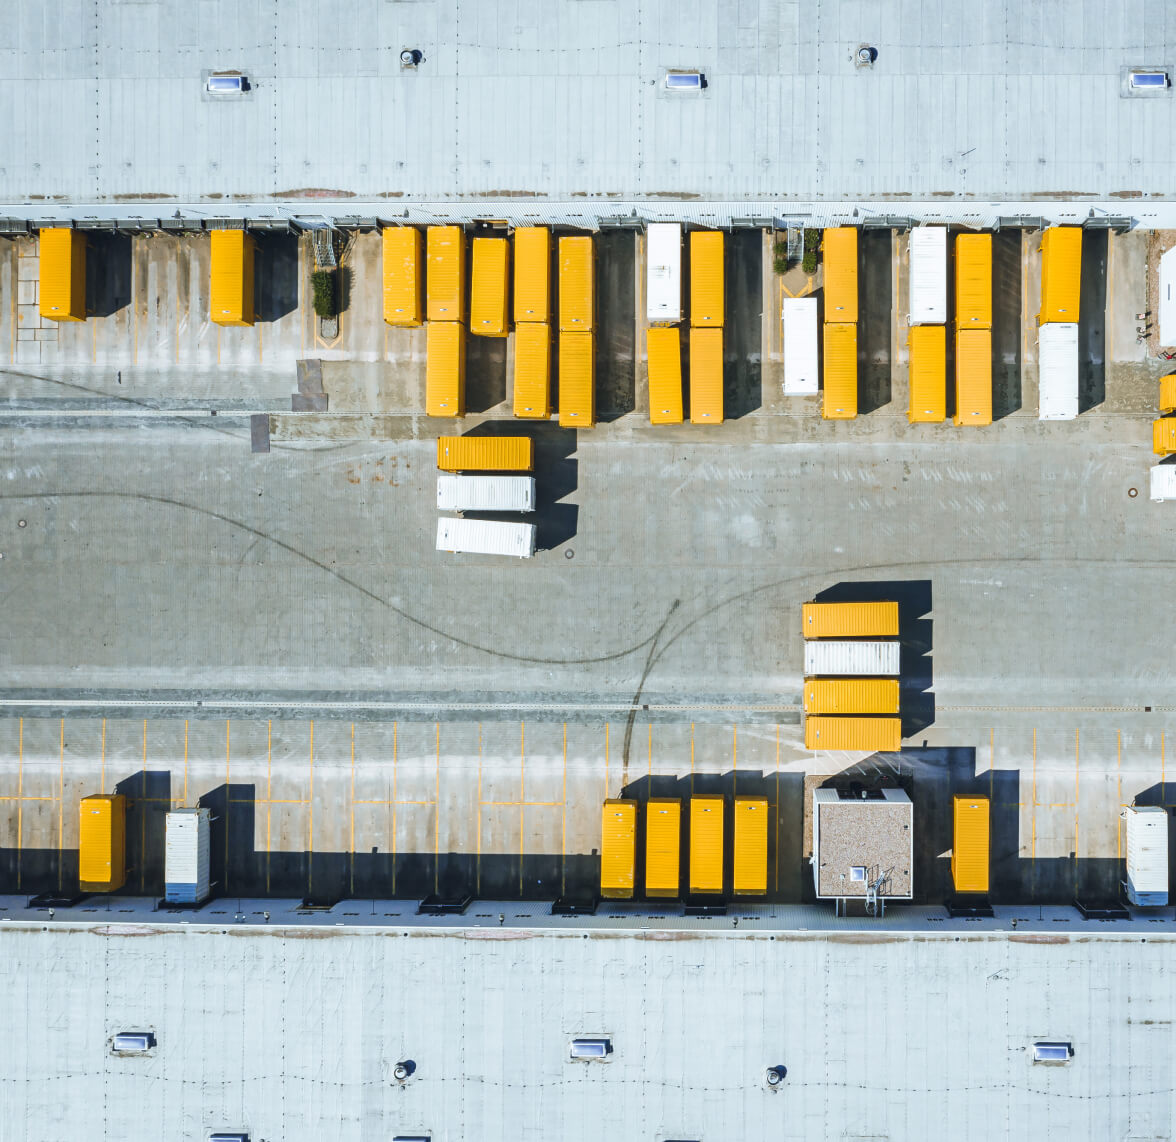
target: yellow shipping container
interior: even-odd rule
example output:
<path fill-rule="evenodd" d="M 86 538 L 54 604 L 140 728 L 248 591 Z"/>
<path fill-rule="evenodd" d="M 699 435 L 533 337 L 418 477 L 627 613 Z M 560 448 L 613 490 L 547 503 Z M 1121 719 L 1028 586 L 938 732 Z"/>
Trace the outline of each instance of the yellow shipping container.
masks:
<path fill-rule="evenodd" d="M 1160 385 L 1159 410 L 1161 414 L 1166 415 L 1176 411 L 1176 373 L 1161 378 Z"/>
<path fill-rule="evenodd" d="M 901 749 L 901 719 L 896 717 L 852 717 L 812 716 L 805 719 L 805 748 L 810 749 L 858 751 L 877 751 L 896 752 Z"/>
<path fill-rule="evenodd" d="M 681 804 L 678 799 L 650 798 L 646 808 L 645 893 L 647 897 L 677 897 L 680 892 L 680 838 Z"/>
<path fill-rule="evenodd" d="M 724 419 L 723 328 L 719 327 L 691 328 L 689 334 L 690 419 L 693 424 L 722 424 Z"/>
<path fill-rule="evenodd" d="M 857 416 L 858 397 L 857 392 L 857 325 L 849 323 L 825 323 L 823 331 L 824 372 L 824 388 L 822 408 L 822 416 L 826 419 L 851 419 Z"/>
<path fill-rule="evenodd" d="M 550 233 L 546 227 L 521 227 L 514 231 L 515 278 L 514 283 L 514 314 L 516 323 L 529 322 L 549 323 L 550 317 Z"/>
<path fill-rule="evenodd" d="M 1078 227 L 1051 227 L 1044 232 L 1040 250 L 1042 257 L 1041 276 L 1041 307 L 1038 317 L 1038 325 L 1052 322 L 1076 324 L 1079 320 L 1079 307 L 1082 253 L 1082 230 Z"/>
<path fill-rule="evenodd" d="M 928 423 L 941 422 L 946 419 L 946 328 L 942 325 L 918 325 L 910 327 L 908 336 L 909 358 L 909 395 L 908 420 L 912 423 Z"/>
<path fill-rule="evenodd" d="M 977 234 L 964 233 L 957 235 L 955 249 L 955 318 L 957 329 L 990 329 L 992 325 L 992 235 L 987 233 Z"/>
<path fill-rule="evenodd" d="M 611 799 L 604 802 L 602 812 L 601 877 L 600 889 L 602 897 L 612 899 L 630 899 L 634 894 L 634 881 L 636 838 L 636 801 Z"/>
<path fill-rule="evenodd" d="M 86 242 L 84 234 L 70 228 L 44 228 L 39 233 L 39 312 L 41 317 L 58 321 L 84 321 L 87 315 L 85 279 L 86 275 Z"/>
<path fill-rule="evenodd" d="M 429 321 L 453 323 L 462 321 L 464 316 L 465 266 L 465 235 L 460 226 L 434 226 L 427 229 L 427 317 Z"/>
<path fill-rule="evenodd" d="M 854 226 L 824 229 L 823 240 L 824 287 L 824 319 L 826 323 L 856 323 L 858 319 L 858 231 Z"/>
<path fill-rule="evenodd" d="M 762 895 L 767 893 L 767 869 L 769 808 L 767 799 L 748 797 L 735 797 L 734 802 L 733 825 L 733 892 L 738 895 Z"/>
<path fill-rule="evenodd" d="M 525 436 L 440 436 L 437 442 L 437 466 L 439 470 L 449 472 L 469 471 L 531 472 L 533 468 L 534 449 L 532 438 Z"/>
<path fill-rule="evenodd" d="M 423 322 L 424 272 L 421 256 L 422 243 L 420 231 L 414 227 L 397 226 L 385 228 L 382 233 L 383 263 L 383 292 L 384 320 L 389 326 L 416 327 Z"/>
<path fill-rule="evenodd" d="M 255 245 L 252 236 L 241 230 L 213 230 L 211 234 L 211 264 L 210 321 L 221 325 L 236 326 L 251 326 L 254 322 L 254 269 Z"/>
<path fill-rule="evenodd" d="M 956 339 L 955 413 L 952 421 L 957 425 L 985 426 L 992 424 L 992 335 L 989 329 L 959 329 Z"/>
<path fill-rule="evenodd" d="M 900 690 L 898 679 L 866 678 L 808 680 L 804 683 L 804 710 L 806 714 L 831 715 L 856 714 L 880 714 L 895 715 L 900 712 Z"/>
<path fill-rule="evenodd" d="M 532 321 L 515 325 L 513 410 L 516 418 L 549 419 L 551 414 L 551 349 L 550 326 Z"/>
<path fill-rule="evenodd" d="M 802 630 L 805 638 L 876 638 L 897 637 L 899 633 L 899 610 L 897 601 L 878 601 L 874 602 L 850 602 L 804 603 L 802 609 Z"/>
<path fill-rule="evenodd" d="M 465 370 L 466 358 L 465 327 L 459 322 L 428 321 L 426 325 L 426 414 L 435 417 L 465 417 Z"/>
<path fill-rule="evenodd" d="M 678 327 L 654 327 L 647 330 L 647 367 L 650 421 L 654 425 L 683 423 L 683 403 L 680 338 Z"/>
<path fill-rule="evenodd" d="M 1153 452 L 1158 455 L 1168 455 L 1176 452 L 1176 417 L 1166 417 L 1158 419 L 1153 422 Z"/>
<path fill-rule="evenodd" d="M 725 269 L 724 265 L 725 237 L 722 231 L 692 231 L 690 235 L 690 323 L 692 327 L 723 327 L 725 320 Z"/>
<path fill-rule="evenodd" d="M 475 238 L 472 243 L 472 267 L 470 327 L 471 334 L 494 337 L 505 337 L 508 333 L 509 242 L 504 238 Z"/>
<path fill-rule="evenodd" d="M 951 862 L 952 877 L 956 892 L 963 893 L 987 893 L 989 888 L 990 815 L 988 798 L 958 795 L 953 798 L 954 837 Z"/>
<path fill-rule="evenodd" d="M 716 795 L 690 797 L 690 832 L 689 845 L 690 857 L 689 880 L 690 893 L 722 893 L 723 887 L 724 797 Z"/>
<path fill-rule="evenodd" d="M 559 327 L 562 332 L 589 331 L 594 328 L 594 273 L 595 263 L 593 239 L 586 236 L 560 237 L 558 244 L 559 268 Z"/>
<path fill-rule="evenodd" d="M 564 332 L 559 335 L 558 367 L 559 389 L 559 424 L 564 427 L 592 428 L 595 423 L 594 369 L 594 332 Z"/>
<path fill-rule="evenodd" d="M 125 855 L 125 830 L 126 798 L 120 794 L 108 795 L 93 795 L 81 799 L 79 806 L 79 886 L 82 892 L 114 892 L 123 886 L 126 878 Z"/>

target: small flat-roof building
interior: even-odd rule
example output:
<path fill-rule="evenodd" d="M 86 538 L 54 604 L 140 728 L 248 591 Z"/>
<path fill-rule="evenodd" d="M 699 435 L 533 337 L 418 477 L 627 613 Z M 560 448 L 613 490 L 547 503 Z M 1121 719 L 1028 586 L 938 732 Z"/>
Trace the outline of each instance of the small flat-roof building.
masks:
<path fill-rule="evenodd" d="M 908 900 L 913 897 L 913 804 L 905 792 L 899 789 L 855 791 L 822 787 L 813 793 L 813 865 L 815 891 L 818 898 L 840 900 L 873 898 Z"/>

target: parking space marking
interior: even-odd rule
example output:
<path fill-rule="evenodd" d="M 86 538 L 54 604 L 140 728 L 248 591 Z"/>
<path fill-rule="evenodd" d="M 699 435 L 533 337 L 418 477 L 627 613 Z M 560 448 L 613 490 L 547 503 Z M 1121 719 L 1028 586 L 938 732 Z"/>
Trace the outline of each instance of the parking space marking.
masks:
<path fill-rule="evenodd" d="M 19 757 L 18 770 L 18 810 L 17 833 L 17 887 L 20 892 L 22 879 L 23 831 L 23 766 L 24 744 L 24 719 L 20 717 L 18 728 L 18 753 Z"/>

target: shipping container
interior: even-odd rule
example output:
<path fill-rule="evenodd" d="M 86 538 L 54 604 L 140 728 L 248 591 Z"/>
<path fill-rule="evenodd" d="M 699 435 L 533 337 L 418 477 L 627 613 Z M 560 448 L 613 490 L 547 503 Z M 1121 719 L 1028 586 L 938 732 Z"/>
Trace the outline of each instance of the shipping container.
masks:
<path fill-rule="evenodd" d="M 725 799 L 717 794 L 690 797 L 689 888 L 691 894 L 710 893 L 721 893 L 723 889 L 723 860 Z"/>
<path fill-rule="evenodd" d="M 1169 870 L 1168 818 L 1167 809 L 1161 806 L 1130 806 L 1123 809 L 1126 831 L 1127 874 L 1126 891 L 1129 904 L 1140 907 L 1164 907 L 1168 904 Z"/>
<path fill-rule="evenodd" d="M 953 844 L 951 860 L 951 872 L 955 891 L 959 893 L 987 893 L 989 889 L 990 807 L 988 797 L 957 795 L 953 799 Z"/>
<path fill-rule="evenodd" d="M 812 297 L 799 298 L 784 298 L 782 305 L 782 321 L 784 368 L 783 395 L 811 395 L 819 392 L 818 337 L 818 318 L 817 299 Z"/>
<path fill-rule="evenodd" d="M 465 326 L 458 322 L 428 321 L 426 327 L 426 414 L 435 417 L 465 417 L 465 373 L 466 359 Z"/>
<path fill-rule="evenodd" d="M 664 424 L 678 424 L 683 422 L 683 403 L 680 337 L 678 328 L 650 328 L 647 332 L 647 368 L 650 422 L 655 425 Z"/>
<path fill-rule="evenodd" d="M 430 322 L 461 322 L 464 317 L 464 302 L 466 265 L 465 234 L 460 226 L 430 226 L 427 231 L 426 247 L 427 257 L 426 287 L 427 291 L 427 317 Z"/>
<path fill-rule="evenodd" d="M 551 311 L 550 294 L 551 258 L 550 231 L 545 227 L 519 227 L 514 232 L 514 311 L 516 323 L 527 322 L 549 323 Z"/>
<path fill-rule="evenodd" d="M 437 468 L 442 471 L 490 471 L 531 472 L 534 464 L 534 448 L 532 439 L 527 436 L 440 436 L 437 442 Z"/>
<path fill-rule="evenodd" d="M 909 299 L 908 324 L 943 324 L 947 317 L 947 229 L 940 226 L 920 226 L 911 230 L 909 236 Z"/>
<path fill-rule="evenodd" d="M 680 892 L 681 801 L 677 799 L 650 798 L 646 808 L 645 893 L 648 897 L 677 897 Z"/>
<path fill-rule="evenodd" d="M 805 719 L 805 748 L 812 750 L 872 751 L 897 752 L 901 749 L 901 719 L 896 717 L 844 717 L 812 716 Z"/>
<path fill-rule="evenodd" d="M 985 426 L 992 424 L 992 334 L 990 329 L 959 329 L 956 336 L 955 387 L 955 411 L 952 421 L 957 425 Z"/>
<path fill-rule="evenodd" d="M 908 335 L 909 361 L 909 393 L 908 420 L 912 423 L 937 423 L 946 420 L 946 327 L 942 325 L 918 325 L 910 327 Z"/>
<path fill-rule="evenodd" d="M 199 904 L 208 899 L 211 890 L 210 877 L 210 839 L 211 811 L 206 808 L 186 808 L 169 811 L 165 817 L 165 902 L 177 904 Z"/>
<path fill-rule="evenodd" d="M 84 234 L 71 228 L 43 228 L 39 235 L 39 312 L 41 317 L 57 321 L 83 321 L 87 318 L 86 277 L 86 240 Z"/>
<path fill-rule="evenodd" d="M 1152 501 L 1161 502 L 1176 500 L 1176 465 L 1170 464 L 1156 465 L 1150 469 L 1150 497 Z"/>
<path fill-rule="evenodd" d="M 560 334 L 558 356 L 559 402 L 559 424 L 563 427 L 590 428 L 595 425 L 595 334 L 591 332 L 568 332 Z"/>
<path fill-rule="evenodd" d="M 472 251 L 470 319 L 469 333 L 491 337 L 505 337 L 508 333 L 509 242 L 504 238 L 475 238 L 472 242 Z"/>
<path fill-rule="evenodd" d="M 564 332 L 586 332 L 594 329 L 595 281 L 595 259 L 593 239 L 587 236 L 560 237 L 558 244 L 559 272 L 558 303 L 559 307 L 559 329 Z"/>
<path fill-rule="evenodd" d="M 769 804 L 765 798 L 738 797 L 734 798 L 733 823 L 733 892 L 737 895 L 765 895 L 767 890 Z"/>
<path fill-rule="evenodd" d="M 1039 420 L 1073 420 L 1078 414 L 1079 365 L 1078 360 L 1078 328 L 1076 324 L 1050 323 L 1039 328 Z"/>
<path fill-rule="evenodd" d="M 549 325 L 535 322 L 517 324 L 515 330 L 513 388 L 513 411 L 516 418 L 547 420 L 551 415 L 551 338 Z"/>
<path fill-rule="evenodd" d="M 957 234 L 955 245 L 955 320 L 957 329 L 989 330 L 992 325 L 993 291 L 992 286 L 992 235 L 985 233 Z"/>
<path fill-rule="evenodd" d="M 424 266 L 422 260 L 422 243 L 420 230 L 409 226 L 390 226 L 382 231 L 383 261 L 383 290 L 384 320 L 389 326 L 416 327 L 422 324 L 424 315 Z"/>
<path fill-rule="evenodd" d="M 859 300 L 858 267 L 858 232 L 855 226 L 824 229 L 823 240 L 824 293 L 824 319 L 826 323 L 854 323 L 858 322 Z"/>
<path fill-rule="evenodd" d="M 1161 378 L 1160 385 L 1159 410 L 1162 415 L 1166 415 L 1176 411 L 1176 373 Z"/>
<path fill-rule="evenodd" d="M 460 475 L 441 473 L 437 480 L 437 509 L 443 511 L 530 512 L 535 508 L 535 481 L 532 477 L 509 475 Z"/>
<path fill-rule="evenodd" d="M 693 424 L 722 424 L 724 419 L 723 327 L 696 328 L 692 327 L 689 332 L 690 417 Z"/>
<path fill-rule="evenodd" d="M 822 408 L 822 416 L 826 419 L 851 419 L 856 417 L 858 404 L 857 385 L 857 325 L 848 323 L 825 323 L 823 336 L 824 352 L 824 390 Z"/>
<path fill-rule="evenodd" d="M 725 234 L 720 231 L 692 231 L 689 236 L 690 248 L 690 325 L 696 327 L 723 327 L 725 320 Z"/>
<path fill-rule="evenodd" d="M 647 228 L 646 250 L 647 262 L 647 320 L 651 323 L 679 323 L 682 314 L 681 249 L 681 226 L 677 223 L 650 223 Z"/>
<path fill-rule="evenodd" d="M 255 246 L 252 236 L 242 230 L 213 230 L 210 236 L 211 271 L 210 276 L 210 320 L 216 324 L 230 326 L 251 326 L 254 322 L 254 280 Z"/>
<path fill-rule="evenodd" d="M 802 604 L 802 630 L 805 638 L 873 638 L 897 637 L 899 633 L 899 609 L 897 601 L 876 601 L 872 602 L 813 602 Z"/>
<path fill-rule="evenodd" d="M 601 866 L 600 895 L 607 899 L 631 899 L 634 893 L 637 803 L 631 800 L 610 799 L 603 802 L 602 813 Z"/>
<path fill-rule="evenodd" d="M 125 844 L 126 798 L 120 794 L 107 795 L 92 795 L 81 799 L 79 806 L 79 887 L 82 892 L 114 892 L 123 887 L 126 879 Z"/>
<path fill-rule="evenodd" d="M 804 713 L 809 714 L 841 715 L 848 714 L 874 714 L 895 715 L 900 712 L 900 690 L 898 681 L 893 678 L 848 678 L 844 679 L 808 679 L 804 685 Z"/>
<path fill-rule="evenodd" d="M 506 556 L 528 558 L 535 554 L 536 528 L 534 524 L 460 518 L 438 518 L 436 550 L 449 552 Z"/>
<path fill-rule="evenodd" d="M 1079 320 L 1079 307 L 1082 253 L 1082 230 L 1078 227 L 1052 227 L 1044 231 L 1041 247 L 1041 306 L 1038 317 L 1038 324 L 1061 323 L 1075 326 Z"/>
<path fill-rule="evenodd" d="M 840 641 L 815 639 L 804 642 L 804 673 L 806 677 L 867 676 L 896 676 L 900 674 L 900 645 L 898 641 Z"/>
<path fill-rule="evenodd" d="M 1176 453 L 1176 417 L 1165 417 L 1153 421 L 1153 450 L 1155 454 L 1164 456 Z"/>

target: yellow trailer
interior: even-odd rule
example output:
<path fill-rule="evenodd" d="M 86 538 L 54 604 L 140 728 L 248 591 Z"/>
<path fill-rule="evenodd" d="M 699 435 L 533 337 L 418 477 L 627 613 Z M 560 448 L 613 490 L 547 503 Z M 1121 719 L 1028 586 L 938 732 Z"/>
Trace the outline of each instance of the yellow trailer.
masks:
<path fill-rule="evenodd" d="M 427 317 L 429 321 L 453 323 L 463 321 L 466 264 L 465 235 L 460 226 L 433 226 L 428 228 L 426 241 L 427 263 L 426 289 L 427 293 Z"/>
<path fill-rule="evenodd" d="M 692 231 L 690 235 L 690 323 L 692 327 L 722 327 L 725 322 L 725 269 L 724 265 L 725 237 L 722 231 Z"/>
<path fill-rule="evenodd" d="M 516 418 L 549 419 L 551 414 L 551 347 L 550 328 L 546 323 L 526 322 L 515 326 L 513 410 Z"/>
<path fill-rule="evenodd" d="M 955 386 L 955 410 L 953 421 L 956 425 L 986 426 L 992 424 L 992 335 L 990 329 L 959 329 L 956 338 Z"/>
<path fill-rule="evenodd" d="M 735 797 L 734 802 L 733 825 L 733 892 L 737 895 L 764 895 L 767 891 L 767 869 L 769 808 L 767 799 L 751 797 Z"/>
<path fill-rule="evenodd" d="M 39 312 L 41 317 L 58 321 L 85 321 L 87 314 L 85 279 L 86 275 L 86 242 L 84 234 L 71 228 L 44 228 L 39 233 Z"/>
<path fill-rule="evenodd" d="M 899 636 L 899 610 L 897 601 L 879 601 L 875 602 L 852 602 L 804 603 L 802 609 L 802 630 L 805 638 L 888 638 Z"/>
<path fill-rule="evenodd" d="M 859 307 L 858 262 L 858 232 L 855 226 L 824 229 L 823 240 L 824 287 L 824 319 L 826 323 L 857 323 Z"/>
<path fill-rule="evenodd" d="M 858 404 L 857 387 L 857 325 L 852 323 L 825 323 L 823 331 L 824 370 L 824 390 L 821 416 L 826 419 L 851 419 L 856 417 Z"/>
<path fill-rule="evenodd" d="M 646 807 L 645 896 L 650 897 L 677 897 L 680 892 L 680 844 L 681 802 L 677 799 L 650 798 Z"/>
<path fill-rule="evenodd" d="M 988 797 L 957 795 L 953 797 L 953 816 L 954 836 L 951 863 L 951 872 L 955 890 L 960 893 L 987 893 L 989 889 L 990 816 Z"/>
<path fill-rule="evenodd" d="M 1159 410 L 1162 415 L 1166 415 L 1176 411 L 1176 372 L 1162 378 L 1160 382 Z"/>
<path fill-rule="evenodd" d="M 810 716 L 805 719 L 805 748 L 816 750 L 873 751 L 898 752 L 901 748 L 901 719 L 897 717 Z"/>
<path fill-rule="evenodd" d="M 251 326 L 254 322 L 254 276 L 255 244 L 252 236 L 242 230 L 213 230 L 210 236 L 211 248 L 210 319 L 213 323 L 229 326 Z"/>
<path fill-rule="evenodd" d="M 437 442 L 437 466 L 440 471 L 451 472 L 467 471 L 529 472 L 533 469 L 534 451 L 532 438 L 525 436 L 440 436 Z"/>
<path fill-rule="evenodd" d="M 385 228 L 382 233 L 383 267 L 383 294 L 384 320 L 389 326 L 416 327 L 422 325 L 424 309 L 424 269 L 421 256 L 422 244 L 420 231 L 414 227 L 396 226 Z"/>
<path fill-rule="evenodd" d="M 912 423 L 934 423 L 946 420 L 946 328 L 942 325 L 916 325 L 910 327 L 908 337 L 909 359 L 909 393 L 908 420 Z"/>
<path fill-rule="evenodd" d="M 560 237 L 558 244 L 559 268 L 558 302 L 559 306 L 559 327 L 561 332 L 588 331 L 594 329 L 594 272 L 595 264 L 593 240 L 587 236 Z"/>
<path fill-rule="evenodd" d="M 1038 317 L 1038 325 L 1052 322 L 1076 324 L 1079 320 L 1079 308 L 1082 250 L 1082 228 L 1072 227 L 1051 227 L 1044 232 L 1040 250 L 1042 256 L 1041 275 L 1041 307 Z"/>
<path fill-rule="evenodd" d="M 474 238 L 472 246 L 470 333 L 490 337 L 505 337 L 508 333 L 509 243 L 505 238 Z"/>
<path fill-rule="evenodd" d="M 514 230 L 514 314 L 516 323 L 533 322 L 550 323 L 550 262 L 551 258 L 550 231 L 545 227 L 521 227 Z"/>
<path fill-rule="evenodd" d="M 126 878 L 125 855 L 125 834 L 126 798 L 120 794 L 107 795 L 93 795 L 81 799 L 79 806 L 79 887 L 82 892 L 114 892 L 123 886 Z"/>
<path fill-rule="evenodd" d="M 804 685 L 804 710 L 806 714 L 829 715 L 860 714 L 898 715 L 900 711 L 900 691 L 898 679 L 889 678 L 855 678 L 851 679 L 807 679 Z"/>
<path fill-rule="evenodd" d="M 957 329 L 990 329 L 992 325 L 992 235 L 985 233 L 962 233 L 957 236 L 955 247 L 955 320 Z"/>
<path fill-rule="evenodd" d="M 1153 452 L 1158 455 L 1168 455 L 1176 452 L 1176 417 L 1157 418 L 1153 423 Z"/>
<path fill-rule="evenodd" d="M 717 795 L 701 795 L 690 798 L 690 827 L 689 850 L 690 854 L 689 887 L 691 894 L 706 893 L 722 893 L 723 887 L 724 797 Z"/>
<path fill-rule="evenodd" d="M 559 335 L 558 364 L 559 394 L 559 424 L 564 427 L 592 428 L 595 423 L 594 370 L 594 332 L 564 332 Z"/>
<path fill-rule="evenodd" d="M 692 326 L 689 332 L 690 421 L 695 424 L 722 424 L 724 419 L 723 348 L 723 330 L 721 326 L 697 328 Z"/>
<path fill-rule="evenodd" d="M 426 414 L 435 417 L 465 417 L 465 368 L 466 360 L 465 327 L 459 322 L 428 321 L 426 325 Z"/>
<path fill-rule="evenodd" d="M 635 800 L 609 799 L 604 802 L 602 813 L 601 869 L 600 892 L 604 899 L 631 899 L 634 893 L 637 806 Z"/>
<path fill-rule="evenodd" d="M 647 367 L 650 423 L 655 425 L 683 423 L 683 403 L 680 342 L 679 329 L 675 327 L 652 327 L 647 330 Z"/>

